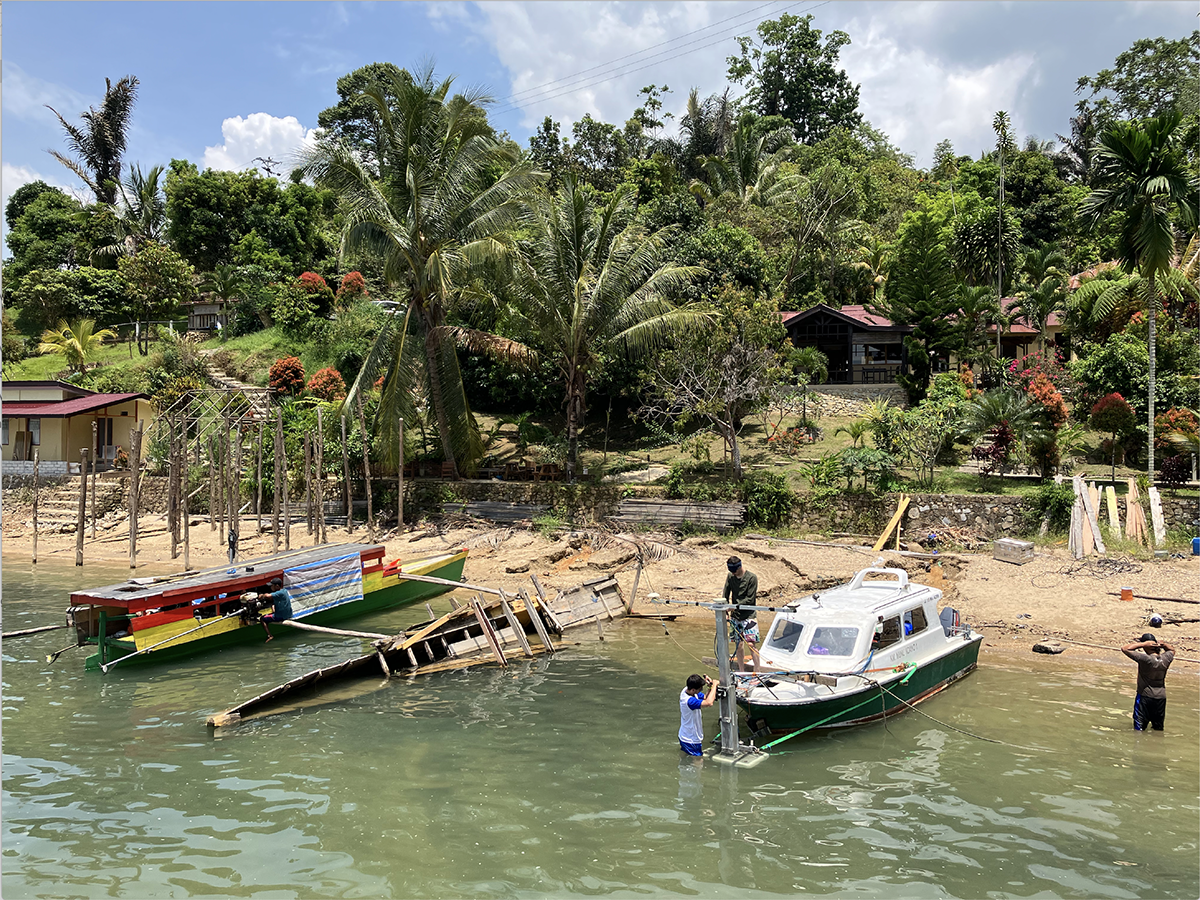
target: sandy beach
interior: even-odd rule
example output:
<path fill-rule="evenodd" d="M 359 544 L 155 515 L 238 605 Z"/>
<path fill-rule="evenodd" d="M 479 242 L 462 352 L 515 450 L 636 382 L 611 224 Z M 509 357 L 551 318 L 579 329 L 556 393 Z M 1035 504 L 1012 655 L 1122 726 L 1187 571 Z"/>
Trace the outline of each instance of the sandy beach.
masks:
<path fill-rule="evenodd" d="M 720 594 L 727 557 L 736 553 L 759 578 L 760 605 L 780 605 L 800 595 L 840 583 L 881 557 L 884 565 L 904 568 L 914 581 L 941 586 L 949 603 L 984 636 L 991 652 L 1031 656 L 1033 643 L 1057 639 L 1065 648 L 1058 661 L 1126 663 L 1116 649 L 1148 630 L 1147 617 L 1155 612 L 1167 620 L 1158 633 L 1176 648 L 1179 665 L 1195 672 L 1200 654 L 1200 628 L 1195 621 L 1171 625 L 1171 619 L 1200 619 L 1200 604 L 1141 599 L 1123 603 L 1117 595 L 1122 587 L 1131 587 L 1135 595 L 1196 601 L 1200 598 L 1200 557 L 1142 561 L 1114 555 L 1074 561 L 1063 548 L 1039 548 L 1034 560 L 1020 566 L 992 559 L 990 553 L 944 553 L 936 561 L 865 549 L 848 540 L 845 546 L 820 545 L 819 535 L 807 542 L 738 537 L 699 536 L 680 540 L 669 534 L 607 535 L 583 531 L 546 534 L 524 528 L 421 525 L 380 535 L 390 558 L 422 556 L 461 546 L 471 549 L 465 575 L 471 582 L 508 588 L 527 587 L 532 573 L 549 589 L 563 588 L 612 572 L 628 598 L 637 568 L 635 539 L 648 549 L 635 600 L 635 611 L 679 614 L 686 627 L 705 627 L 714 620 L 708 610 L 685 606 L 662 607 L 651 602 L 651 593 L 670 600 L 703 601 Z M 183 570 L 183 555 L 172 560 L 163 516 L 151 516 L 140 524 L 137 574 L 164 574 Z M 90 585 L 89 566 L 128 564 L 128 531 L 124 523 L 102 523 L 95 540 L 87 536 L 79 584 Z M 6 508 L 3 527 L 3 563 L 26 566 L 33 552 L 28 517 L 20 509 Z M 223 564 L 226 556 L 218 534 L 204 518 L 193 518 L 190 533 L 191 568 Z M 67 566 L 75 560 L 75 534 L 39 534 L 38 562 Z M 272 553 L 271 532 L 259 533 L 253 516 L 242 520 L 239 558 L 248 559 Z M 349 536 L 344 527 L 327 528 L 329 542 L 368 541 L 361 525 Z M 303 522 L 291 526 L 292 548 L 314 545 Z M 764 635 L 772 615 L 764 612 L 759 621 Z"/>

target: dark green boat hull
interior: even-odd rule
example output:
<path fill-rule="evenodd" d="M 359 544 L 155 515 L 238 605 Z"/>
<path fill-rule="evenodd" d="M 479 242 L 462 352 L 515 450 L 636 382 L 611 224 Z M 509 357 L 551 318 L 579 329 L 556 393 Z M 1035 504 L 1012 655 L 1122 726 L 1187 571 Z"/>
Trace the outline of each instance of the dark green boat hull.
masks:
<path fill-rule="evenodd" d="M 946 686 L 964 677 L 976 668 L 982 637 L 975 635 L 953 651 L 920 667 L 904 684 L 898 679 L 883 682 L 886 692 L 877 685 L 865 683 L 861 690 L 805 703 L 770 703 L 752 702 L 743 697 L 738 697 L 738 704 L 745 710 L 748 724 L 753 732 L 763 734 L 846 727 L 871 722 L 902 711 L 938 692 Z"/>

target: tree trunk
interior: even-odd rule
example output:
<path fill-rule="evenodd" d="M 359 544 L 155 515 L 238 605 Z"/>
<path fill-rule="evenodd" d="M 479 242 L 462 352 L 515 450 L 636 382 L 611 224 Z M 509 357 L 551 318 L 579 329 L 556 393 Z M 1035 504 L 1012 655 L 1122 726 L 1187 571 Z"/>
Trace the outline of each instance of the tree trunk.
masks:
<path fill-rule="evenodd" d="M 426 360 L 427 376 L 430 392 L 430 399 L 438 429 L 445 461 L 451 464 L 453 479 L 459 479 L 459 472 L 456 459 L 453 451 L 444 402 L 441 380 L 438 373 L 437 358 L 440 342 L 431 336 L 436 323 L 427 317 Z"/>
<path fill-rule="evenodd" d="M 1156 379 L 1156 312 L 1157 302 L 1155 273 L 1152 269 L 1148 275 L 1150 289 L 1147 303 L 1148 339 L 1149 362 L 1148 371 L 1148 446 L 1147 451 L 1149 484 L 1153 486 L 1155 477 L 1155 401 Z"/>

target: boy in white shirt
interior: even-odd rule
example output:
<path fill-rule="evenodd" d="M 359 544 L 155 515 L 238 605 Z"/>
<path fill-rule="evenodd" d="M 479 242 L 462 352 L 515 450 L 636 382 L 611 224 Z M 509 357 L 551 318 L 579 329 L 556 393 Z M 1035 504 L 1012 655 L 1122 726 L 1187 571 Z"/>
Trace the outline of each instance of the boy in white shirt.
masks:
<path fill-rule="evenodd" d="M 713 706 L 716 697 L 715 682 L 711 677 L 692 674 L 687 679 L 685 688 L 680 695 L 681 723 L 678 736 L 681 751 L 691 756 L 700 757 L 703 752 L 703 736 L 702 709 Z"/>

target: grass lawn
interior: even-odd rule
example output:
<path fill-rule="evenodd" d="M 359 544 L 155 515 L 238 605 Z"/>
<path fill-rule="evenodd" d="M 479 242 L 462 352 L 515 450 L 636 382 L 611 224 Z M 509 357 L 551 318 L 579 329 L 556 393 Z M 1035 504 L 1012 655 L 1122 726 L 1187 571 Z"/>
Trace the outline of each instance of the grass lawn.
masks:
<path fill-rule="evenodd" d="M 67 364 L 61 352 L 42 355 L 33 355 L 7 369 L 4 376 L 6 380 L 53 380 L 66 375 Z M 131 344 L 104 344 L 94 361 L 104 367 L 139 365 L 145 361 Z"/>

